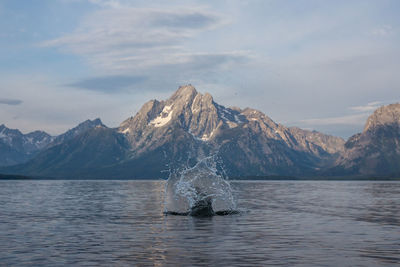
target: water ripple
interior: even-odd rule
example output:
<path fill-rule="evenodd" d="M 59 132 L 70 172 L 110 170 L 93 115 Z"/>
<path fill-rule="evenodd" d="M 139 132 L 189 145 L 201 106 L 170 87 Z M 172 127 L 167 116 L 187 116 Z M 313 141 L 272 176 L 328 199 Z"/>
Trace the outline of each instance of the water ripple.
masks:
<path fill-rule="evenodd" d="M 291 266 L 394 266 L 400 262 L 400 197 L 400 182 L 285 182 L 233 182 L 232 186 L 240 213 L 235 215 L 196 218 L 184 216 L 164 216 L 164 181 L 0 181 L 0 266 L 66 266 L 263 266 L 268 265 Z"/>

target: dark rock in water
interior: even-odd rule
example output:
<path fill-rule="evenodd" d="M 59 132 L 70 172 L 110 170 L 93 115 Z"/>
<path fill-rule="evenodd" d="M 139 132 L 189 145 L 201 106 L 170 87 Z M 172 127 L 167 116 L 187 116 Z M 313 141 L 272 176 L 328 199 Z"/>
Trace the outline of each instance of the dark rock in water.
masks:
<path fill-rule="evenodd" d="M 212 207 L 212 199 L 208 197 L 200 200 L 196 202 L 194 206 L 191 207 L 189 214 L 190 216 L 207 217 L 215 215 L 214 211 Z"/>
<path fill-rule="evenodd" d="M 222 210 L 220 211 L 216 211 L 215 214 L 216 215 L 222 216 L 229 215 L 239 214 L 240 212 L 237 210 Z"/>
<path fill-rule="evenodd" d="M 229 182 L 217 173 L 216 162 L 214 157 L 208 157 L 201 160 L 193 167 L 185 169 L 178 173 L 172 173 L 167 181 L 165 195 L 165 213 L 168 215 L 188 215 L 198 217 L 208 217 L 216 215 L 226 215 L 234 213 L 230 211 L 236 210 L 236 205 Z"/>
<path fill-rule="evenodd" d="M 196 217 L 210 217 L 216 215 L 223 216 L 227 215 L 238 214 L 239 212 L 235 210 L 228 210 L 214 211 L 212 205 L 212 199 L 211 197 L 207 197 L 202 199 L 198 201 L 191 207 L 189 212 L 177 212 L 169 211 L 165 213 L 168 215 L 177 215 L 186 216 L 188 215 Z"/>

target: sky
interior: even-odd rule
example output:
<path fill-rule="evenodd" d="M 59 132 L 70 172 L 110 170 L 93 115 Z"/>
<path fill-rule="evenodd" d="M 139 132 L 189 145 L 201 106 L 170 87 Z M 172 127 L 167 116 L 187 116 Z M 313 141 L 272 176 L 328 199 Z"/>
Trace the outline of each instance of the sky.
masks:
<path fill-rule="evenodd" d="M 309 0 L 286 1 L 278 0 L 200 0 L 170 1 L 108 0 L 0 0 L 0 124 L 19 129 L 25 133 L 40 129 L 54 135 L 62 133 L 87 119 L 101 118 L 108 127 L 117 127 L 122 121 L 136 113 L 145 102 L 151 99 L 166 100 L 180 85 L 193 84 L 200 93 L 210 92 L 217 103 L 227 106 L 256 108 L 283 125 L 300 127 L 346 138 L 362 130 L 367 118 L 378 106 L 400 102 L 400 1 L 394 0 L 343 0 L 331 1 Z"/>

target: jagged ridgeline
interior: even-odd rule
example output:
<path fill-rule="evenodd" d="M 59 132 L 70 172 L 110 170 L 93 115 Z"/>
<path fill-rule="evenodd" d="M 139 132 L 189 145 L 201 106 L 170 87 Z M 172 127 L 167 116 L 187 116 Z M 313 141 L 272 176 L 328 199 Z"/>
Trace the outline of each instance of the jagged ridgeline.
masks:
<path fill-rule="evenodd" d="M 351 138 L 347 143 L 341 138 L 327 135 L 314 131 L 309 131 L 293 127 L 286 127 L 276 122 L 258 110 L 247 108 L 243 109 L 225 107 L 216 103 L 209 93 L 201 94 L 191 85 L 180 87 L 169 99 L 161 101 L 152 100 L 144 104 L 138 113 L 124 121 L 118 128 L 108 128 L 98 121 L 64 139 L 56 138 L 40 149 L 22 164 L 1 169 L 0 173 L 5 173 L 64 178 L 95 178 L 136 179 L 167 178 L 171 171 L 187 166 L 194 166 L 199 158 L 203 158 L 215 154 L 229 177 L 258 176 L 303 176 L 324 174 L 328 175 L 349 174 L 359 174 L 363 168 L 345 166 L 343 162 L 348 162 L 350 152 L 357 137 Z M 392 142 L 385 145 L 394 155 L 399 155 L 398 146 L 398 119 L 392 126 L 387 128 L 387 123 L 368 128 L 379 129 L 385 127 L 385 138 L 391 138 Z M 381 130 L 368 131 L 370 136 L 381 134 Z M 390 165 L 391 171 L 396 171 L 396 162 L 397 158 Z M 398 105 L 388 106 L 388 110 L 394 110 Z M 378 168 L 364 173 L 374 173 Z M 360 160 L 356 160 L 352 166 L 356 166 Z M 364 140 L 359 146 L 365 146 Z"/>
<path fill-rule="evenodd" d="M 0 166 L 4 166 L 13 165 L 26 162 L 36 156 L 39 152 L 74 138 L 83 133 L 95 127 L 105 127 L 99 118 L 94 120 L 88 120 L 60 135 L 56 136 L 52 136 L 43 131 L 36 131 L 26 134 L 22 134 L 19 130 L 7 128 L 4 124 L 0 126 Z"/>
<path fill-rule="evenodd" d="M 368 119 L 365 125 L 363 132 L 352 136 L 345 144 L 345 150 L 335 162 L 335 167 L 327 171 L 327 174 L 334 175 L 377 175 L 391 177 L 400 177 L 400 104 L 390 104 L 392 105 L 383 106 L 377 109 Z"/>

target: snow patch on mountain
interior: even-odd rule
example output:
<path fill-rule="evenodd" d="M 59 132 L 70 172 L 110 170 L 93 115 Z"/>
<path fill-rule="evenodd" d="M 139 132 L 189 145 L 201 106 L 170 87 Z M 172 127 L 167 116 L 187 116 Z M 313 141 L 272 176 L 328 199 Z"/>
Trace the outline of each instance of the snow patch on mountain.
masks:
<path fill-rule="evenodd" d="M 240 119 L 238 115 L 235 114 L 234 117 L 236 122 L 240 124 L 241 123 L 243 123 Z"/>
<path fill-rule="evenodd" d="M 215 129 L 208 135 L 209 134 L 204 134 L 201 138 L 202 141 L 209 141 L 212 136 L 213 136 Z"/>
<path fill-rule="evenodd" d="M 229 127 L 230 128 L 234 128 L 238 126 L 238 124 L 230 121 L 227 121 L 227 123 Z"/>
<path fill-rule="evenodd" d="M 130 132 L 130 128 L 129 127 L 123 130 L 117 131 L 120 133 L 124 134 L 128 134 Z"/>
<path fill-rule="evenodd" d="M 172 107 L 172 105 L 168 105 L 170 106 L 165 106 L 159 116 L 154 119 L 149 123 L 153 125 L 155 126 L 153 127 L 162 127 L 164 126 L 171 120 L 173 112 Z"/>

